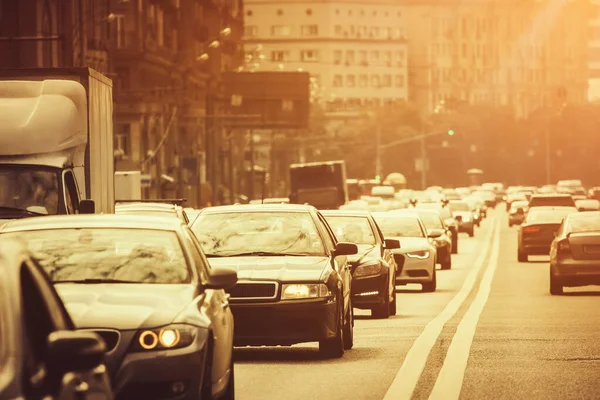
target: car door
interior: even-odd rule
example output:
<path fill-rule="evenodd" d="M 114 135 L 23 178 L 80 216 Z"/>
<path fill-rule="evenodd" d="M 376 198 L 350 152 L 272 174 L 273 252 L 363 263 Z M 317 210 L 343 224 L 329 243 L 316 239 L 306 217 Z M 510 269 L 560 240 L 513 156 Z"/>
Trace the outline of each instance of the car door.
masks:
<path fill-rule="evenodd" d="M 222 390 L 226 387 L 232 364 L 232 355 L 234 331 L 234 321 L 229 304 L 229 294 L 222 290 L 204 289 L 206 297 L 205 301 L 209 306 L 206 311 L 212 322 L 214 341 L 212 369 L 212 378 L 213 388 L 218 391 Z M 187 228 L 185 230 L 192 254 L 201 282 L 205 284 L 209 278 L 209 265 L 208 261 L 201 251 L 201 245 L 191 230 Z"/>
<path fill-rule="evenodd" d="M 379 227 L 373 219 L 370 224 L 374 225 L 375 231 L 377 235 L 378 241 L 381 251 L 381 255 L 382 259 L 386 262 L 389 267 L 389 284 L 390 294 L 395 293 L 395 279 L 397 268 L 397 266 L 391 250 L 385 248 L 385 240 L 384 236 Z"/>
<path fill-rule="evenodd" d="M 53 379 L 60 379 L 59 385 L 51 385 L 59 388 L 55 398 L 58 400 L 81 399 L 92 399 L 96 400 L 104 399 L 108 400 L 113 398 L 105 365 L 101 364 L 92 370 L 69 373 L 61 377 L 52 377 L 51 372 L 47 375 Z M 52 285 L 48 280 L 40 266 L 34 260 L 28 260 L 25 264 L 26 269 L 29 273 L 30 283 L 30 291 L 36 292 L 42 302 L 42 306 L 48 314 L 46 329 L 52 331 L 67 330 L 71 330 L 75 328 L 73 323 L 57 293 Z"/>
<path fill-rule="evenodd" d="M 350 264 L 347 256 L 335 257 L 335 262 L 342 281 L 342 291 L 344 299 L 344 307 L 345 313 L 351 306 L 351 284 L 352 278 Z M 326 220 L 319 212 L 318 214 L 318 218 L 324 230 L 326 245 L 334 250 L 337 243 L 337 240 L 334 234 Z"/>

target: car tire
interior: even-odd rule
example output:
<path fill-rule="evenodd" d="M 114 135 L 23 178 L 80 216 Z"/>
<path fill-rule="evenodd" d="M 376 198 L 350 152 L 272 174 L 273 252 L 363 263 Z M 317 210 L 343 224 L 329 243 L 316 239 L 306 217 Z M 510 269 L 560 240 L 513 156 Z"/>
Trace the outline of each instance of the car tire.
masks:
<path fill-rule="evenodd" d="M 389 288 L 386 284 L 386 286 L 383 298 L 384 298 L 384 302 L 376 306 L 371 309 L 372 313 L 372 317 L 379 319 L 385 319 L 389 318 L 390 314 L 390 303 Z"/>
<path fill-rule="evenodd" d="M 528 262 L 528 255 L 520 250 L 519 248 L 518 250 L 518 262 Z"/>
<path fill-rule="evenodd" d="M 354 321 L 353 308 L 351 304 L 347 314 L 346 323 L 344 326 L 344 332 L 343 336 L 344 340 L 344 350 L 348 350 L 352 349 L 354 344 L 353 337 L 353 331 Z"/>
<path fill-rule="evenodd" d="M 437 288 L 437 275 L 436 270 L 434 267 L 432 279 L 430 282 L 422 283 L 422 292 L 431 293 L 431 292 L 435 292 Z"/>
<path fill-rule="evenodd" d="M 551 273 L 550 276 L 550 294 L 553 295 L 562 295 L 564 292 L 563 286 L 560 281 L 556 278 L 554 278 Z"/>
<path fill-rule="evenodd" d="M 513 223 L 511 222 L 508 223 L 509 228 L 513 226 Z"/>
<path fill-rule="evenodd" d="M 458 254 L 458 231 L 457 233 L 453 235 L 452 240 L 452 254 Z"/>
<path fill-rule="evenodd" d="M 338 312 L 338 322 L 336 328 L 336 337 L 319 341 L 319 351 L 321 355 L 325 358 L 341 358 L 344 353 L 344 337 L 343 333 L 344 329 L 343 316 L 343 297 L 341 294 L 338 298 L 338 302 L 340 305 Z"/>
<path fill-rule="evenodd" d="M 469 237 L 474 237 L 474 228 L 471 228 L 469 232 L 468 233 Z"/>
<path fill-rule="evenodd" d="M 396 295 L 395 290 L 393 294 L 392 300 L 390 303 L 390 315 L 393 316 L 397 315 L 397 308 Z"/>
<path fill-rule="evenodd" d="M 235 398 L 235 382 L 234 371 L 233 352 L 233 348 L 232 351 L 232 357 L 231 364 L 230 368 L 231 372 L 227 386 L 225 391 L 220 399 L 223 400 L 234 400 Z"/>
<path fill-rule="evenodd" d="M 441 269 L 443 270 L 447 270 L 451 269 L 452 265 L 452 257 L 449 255 L 448 254 L 447 260 L 441 263 Z"/>

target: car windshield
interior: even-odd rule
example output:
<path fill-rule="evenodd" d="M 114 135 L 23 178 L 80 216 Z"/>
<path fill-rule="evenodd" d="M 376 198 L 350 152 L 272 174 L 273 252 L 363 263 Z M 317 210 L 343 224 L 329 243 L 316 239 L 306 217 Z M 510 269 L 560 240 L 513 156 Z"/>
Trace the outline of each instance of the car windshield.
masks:
<path fill-rule="evenodd" d="M 580 232 L 600 232 L 600 213 L 582 213 L 573 216 L 569 218 L 569 224 L 568 222 L 567 232 L 577 233 Z"/>
<path fill-rule="evenodd" d="M 448 205 L 452 212 L 466 212 L 470 211 L 469 205 L 467 203 L 463 202 L 450 202 Z"/>
<path fill-rule="evenodd" d="M 384 236 L 385 237 L 425 237 L 424 233 L 419 223 L 419 219 L 415 217 L 405 217 L 386 214 L 387 215 L 378 215 L 374 217 Z"/>
<path fill-rule="evenodd" d="M 36 213 L 47 214 L 53 215 L 58 213 L 59 189 L 59 184 L 58 173 L 54 170 L 15 167 L 14 165 L 0 165 L 0 220 L 2 215 L 10 214 L 14 214 L 20 210 L 25 211 L 30 210 Z"/>
<path fill-rule="evenodd" d="M 277 255 L 306 255 L 321 256 L 325 255 L 325 248 L 312 216 L 307 212 L 262 212 L 253 212 L 207 213 L 200 214 L 192 226 L 192 230 L 200 241 L 207 256 L 228 256 L 262 254 Z"/>
<path fill-rule="evenodd" d="M 190 269 L 176 233 L 171 231 L 141 229 L 87 228 L 68 229 L 64 228 L 7 233 L 2 236 L 13 236 L 22 238 L 27 244 L 29 250 L 48 274 L 53 282 L 70 281 L 122 281 L 134 283 L 171 284 L 187 283 L 191 281 Z"/>
<path fill-rule="evenodd" d="M 326 217 L 326 219 L 333 231 L 338 241 L 347 242 L 358 244 L 363 244 L 374 245 L 376 242 L 374 233 L 367 217 L 339 216 L 330 216 L 332 215 Z"/>
<path fill-rule="evenodd" d="M 527 215 L 526 220 L 527 224 L 546 223 L 560 223 L 564 218 L 570 214 L 578 212 L 577 208 L 564 207 L 566 208 L 548 209 L 540 209 L 534 208 L 530 209 Z"/>
<path fill-rule="evenodd" d="M 431 213 L 427 213 L 422 212 L 418 213 L 419 217 L 427 229 L 428 230 L 439 229 L 443 229 L 442 220 L 441 222 L 440 216 Z"/>
<path fill-rule="evenodd" d="M 571 196 L 550 196 L 546 197 L 538 196 L 533 196 L 530 200 L 529 207 L 551 206 L 555 206 L 560 207 L 560 206 L 571 207 L 575 207 L 575 202 Z"/>

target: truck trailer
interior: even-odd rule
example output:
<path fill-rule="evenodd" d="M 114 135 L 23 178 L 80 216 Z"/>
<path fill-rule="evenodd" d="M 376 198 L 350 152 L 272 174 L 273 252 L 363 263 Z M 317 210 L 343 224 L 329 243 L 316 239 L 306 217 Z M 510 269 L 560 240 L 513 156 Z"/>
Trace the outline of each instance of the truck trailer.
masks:
<path fill-rule="evenodd" d="M 0 70 L 0 220 L 42 215 L 74 214 L 79 213 L 114 213 L 113 101 L 111 80 L 90 68 L 43 68 L 35 69 Z"/>

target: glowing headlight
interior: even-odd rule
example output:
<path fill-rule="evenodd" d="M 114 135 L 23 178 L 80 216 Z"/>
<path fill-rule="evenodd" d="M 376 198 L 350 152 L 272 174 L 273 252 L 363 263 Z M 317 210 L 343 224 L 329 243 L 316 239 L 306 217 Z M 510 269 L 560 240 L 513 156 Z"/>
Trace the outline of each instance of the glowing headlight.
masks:
<path fill-rule="evenodd" d="M 137 338 L 137 346 L 134 346 L 134 350 L 139 351 L 161 350 L 185 347 L 193 343 L 196 335 L 193 327 L 182 325 L 173 325 L 168 327 L 156 329 L 149 329 L 140 332 Z"/>
<path fill-rule="evenodd" d="M 378 275 L 381 273 L 382 268 L 381 263 L 377 262 L 375 263 L 366 264 L 362 265 L 359 265 L 356 269 L 353 274 L 353 277 L 357 278 L 362 277 Z"/>
<path fill-rule="evenodd" d="M 328 297 L 332 295 L 328 287 L 324 284 L 285 284 L 282 288 L 282 293 L 281 300 L 292 299 L 298 299 L 317 298 Z"/>
<path fill-rule="evenodd" d="M 429 258 L 430 254 L 430 252 L 426 250 L 422 250 L 420 251 L 415 251 L 407 253 L 406 252 L 406 256 L 410 258 L 425 259 Z"/>

